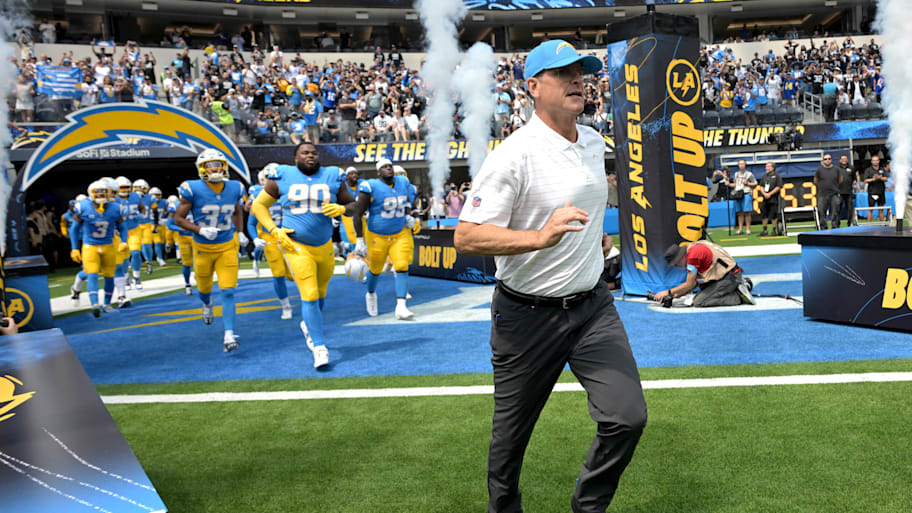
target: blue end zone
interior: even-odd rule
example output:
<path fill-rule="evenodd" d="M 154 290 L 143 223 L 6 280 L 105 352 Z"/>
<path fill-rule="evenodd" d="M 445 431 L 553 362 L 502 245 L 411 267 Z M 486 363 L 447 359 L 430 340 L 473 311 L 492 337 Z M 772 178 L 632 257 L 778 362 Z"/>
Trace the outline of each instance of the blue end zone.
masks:
<path fill-rule="evenodd" d="M 199 319 L 200 304 L 197 296 L 185 297 L 182 292 L 135 303 L 135 307 L 103 316 L 99 321 L 87 313 L 57 320 L 95 384 L 159 382 L 479 373 L 490 373 L 489 322 L 485 317 L 492 287 L 410 276 L 410 308 L 427 310 L 423 316 L 416 311 L 416 322 L 391 321 L 387 324 L 359 325 L 367 321 L 383 322 L 396 307 L 392 275 L 382 275 L 379 282 L 380 318 L 370 319 L 364 311 L 364 286 L 337 276 L 330 283 L 324 314 L 324 328 L 332 362 L 329 370 L 317 372 L 298 328 L 300 313 L 295 286 L 289 286 L 296 318 L 282 322 L 271 279 L 242 280 L 236 290 L 237 330 L 242 349 L 226 355 L 222 351 L 222 326 L 219 318 L 209 327 Z M 789 309 L 690 310 L 673 312 L 642 303 L 616 301 L 640 367 L 912 358 L 912 348 L 907 334 L 806 320 L 799 305 Z M 738 261 L 748 275 L 800 274 L 800 256 L 794 256 L 743 258 Z M 754 293 L 802 295 L 800 279 L 758 282 Z M 442 322 L 422 323 L 435 310 Z M 216 288 L 215 304 L 222 304 Z M 471 319 L 452 323 L 450 319 Z"/>

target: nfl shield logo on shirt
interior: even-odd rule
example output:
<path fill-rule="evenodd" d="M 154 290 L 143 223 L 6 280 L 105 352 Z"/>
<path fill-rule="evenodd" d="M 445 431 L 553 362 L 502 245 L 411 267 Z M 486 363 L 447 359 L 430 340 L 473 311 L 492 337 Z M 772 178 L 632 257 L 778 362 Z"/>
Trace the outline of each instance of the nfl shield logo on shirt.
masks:
<path fill-rule="evenodd" d="M 478 196 L 474 196 L 472 200 L 472 203 L 473 207 L 479 207 L 481 203 L 481 198 Z"/>

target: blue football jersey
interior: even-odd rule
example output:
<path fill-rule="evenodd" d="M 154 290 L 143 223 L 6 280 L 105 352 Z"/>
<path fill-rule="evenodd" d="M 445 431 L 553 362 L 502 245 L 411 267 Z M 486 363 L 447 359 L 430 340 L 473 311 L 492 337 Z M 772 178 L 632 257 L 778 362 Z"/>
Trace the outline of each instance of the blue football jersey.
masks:
<path fill-rule="evenodd" d="M 219 244 L 229 241 L 234 237 L 235 229 L 233 218 L 235 209 L 240 208 L 240 204 L 244 195 L 244 187 L 240 182 L 233 180 L 225 181 L 221 192 L 217 193 L 203 180 L 184 181 L 179 188 L 179 196 L 192 204 L 191 213 L 193 218 L 200 227 L 216 227 L 220 232 L 214 240 L 208 240 L 198 234 L 193 234 L 194 242 L 201 244 Z"/>
<path fill-rule="evenodd" d="M 270 216 L 277 227 L 281 227 L 283 218 L 283 207 L 278 201 L 269 208 Z M 249 187 L 248 192 L 249 198 L 253 201 L 255 201 L 257 197 L 263 189 L 263 187 L 259 185 L 253 185 Z M 254 220 L 253 222 L 255 227 L 259 224 L 256 220 L 255 216 L 251 216 Z"/>
<path fill-rule="evenodd" d="M 142 201 L 142 197 L 136 192 L 131 192 L 127 198 L 118 197 L 118 199 L 125 205 L 126 209 L 125 219 L 124 221 L 127 230 L 132 230 L 139 225 L 142 215 L 139 211 L 139 205 Z"/>
<path fill-rule="evenodd" d="M 391 235 L 401 232 L 405 225 L 406 216 L 410 211 L 417 193 L 415 188 L 406 177 L 396 174 L 392 188 L 379 178 L 366 180 L 359 185 L 358 191 L 367 193 L 372 197 L 369 206 L 367 224 L 369 230 L 373 233 L 381 235 Z"/>
<path fill-rule="evenodd" d="M 173 231 L 177 231 L 179 235 L 184 236 L 191 236 L 192 232 L 186 230 L 177 225 L 174 219 L 177 210 L 178 202 L 173 204 L 168 204 L 167 208 L 167 212 L 169 215 L 166 222 L 167 227 Z M 192 223 L 193 219 L 192 212 L 187 214 L 187 220 Z"/>
<path fill-rule="evenodd" d="M 144 212 L 139 215 L 139 224 L 148 224 L 152 222 L 153 216 L 153 211 L 157 202 L 154 199 L 151 195 L 145 194 L 147 195 L 141 196 L 141 202 L 145 208 Z"/>
<path fill-rule="evenodd" d="M 91 200 L 87 199 L 76 204 L 76 213 L 81 220 L 82 224 L 81 228 L 83 244 L 92 245 L 105 245 L 112 244 L 115 230 L 124 213 L 121 205 L 116 202 L 106 203 L 103 212 L 99 212 Z"/>
<path fill-rule="evenodd" d="M 282 209 L 282 227 L 295 230 L 288 235 L 297 242 L 311 246 L 321 246 L 330 240 L 333 230 L 332 219 L 322 214 L 323 203 L 336 203 L 338 191 L 344 183 L 343 171 L 337 166 L 322 167 L 311 176 L 306 175 L 293 166 L 280 164 L 267 176 L 276 182 L 280 194 L 279 203 Z"/>

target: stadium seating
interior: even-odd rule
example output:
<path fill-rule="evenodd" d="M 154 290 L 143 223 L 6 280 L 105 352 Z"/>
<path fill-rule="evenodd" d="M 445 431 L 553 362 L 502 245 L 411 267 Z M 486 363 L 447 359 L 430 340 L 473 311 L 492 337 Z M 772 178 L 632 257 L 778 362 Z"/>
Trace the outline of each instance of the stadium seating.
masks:
<path fill-rule="evenodd" d="M 855 120 L 862 120 L 869 119 L 868 114 L 868 107 L 863 104 L 858 104 L 856 105 L 852 105 L 852 118 Z"/>
<path fill-rule="evenodd" d="M 837 117 L 839 121 L 846 121 L 854 119 L 854 113 L 851 104 L 840 104 L 837 108 Z"/>
<path fill-rule="evenodd" d="M 872 102 L 868 104 L 868 115 L 869 119 L 879 119 L 884 117 L 884 111 L 882 106 L 879 102 Z"/>
<path fill-rule="evenodd" d="M 787 106 L 783 105 L 776 106 L 774 113 L 774 119 L 776 124 L 786 124 L 788 121 L 788 113 Z"/>
<path fill-rule="evenodd" d="M 762 125 L 768 125 L 776 123 L 776 111 L 775 107 L 769 105 L 757 110 L 759 111 L 757 112 L 758 118 L 758 122 Z"/>
<path fill-rule="evenodd" d="M 734 125 L 734 113 L 732 109 L 721 109 L 719 112 L 719 125 L 725 127 Z"/>
<path fill-rule="evenodd" d="M 720 116 L 718 112 L 714 111 L 703 111 L 703 116 L 704 128 L 717 128 L 720 124 Z"/>

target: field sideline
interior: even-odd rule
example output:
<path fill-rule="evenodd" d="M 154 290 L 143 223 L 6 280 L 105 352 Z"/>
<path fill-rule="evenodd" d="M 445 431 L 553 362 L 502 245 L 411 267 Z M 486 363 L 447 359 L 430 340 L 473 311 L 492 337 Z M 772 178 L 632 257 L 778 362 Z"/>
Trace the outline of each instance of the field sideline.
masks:
<path fill-rule="evenodd" d="M 165 342 L 180 333 L 192 340 L 208 337 L 199 320 L 155 327 L 123 327 L 126 318 L 111 318 L 117 339 L 94 333 L 108 325 L 86 325 L 89 315 L 77 313 L 59 320 L 115 420 L 171 512 L 358 512 L 481 512 L 487 509 L 485 474 L 492 408 L 490 371 L 411 372 L 449 361 L 471 360 L 466 369 L 488 369 L 484 322 L 428 324 L 383 328 L 351 321 L 351 314 L 328 318 L 328 328 L 352 341 L 375 340 L 375 345 L 339 345 L 340 365 L 321 375 L 275 367 L 275 379 L 259 379 L 295 351 L 268 355 L 255 338 L 242 338 L 242 361 L 210 352 L 216 348 Z M 912 512 L 912 470 L 903 457 L 912 443 L 904 405 L 912 391 L 912 345 L 899 333 L 840 326 L 802 319 L 798 310 L 667 315 L 642 303 L 618 303 L 637 355 L 649 410 L 649 423 L 611 509 L 620 512 Z M 539 421 L 526 457 L 522 483 L 526 513 L 569 512 L 569 497 L 595 428 L 588 417 L 585 397 L 571 372 L 565 370 Z M 787 281 L 795 274 L 794 257 L 747 258 L 746 270 L 761 274 L 776 271 Z M 327 307 L 362 309 L 355 288 L 335 277 Z M 703 347 L 686 336 L 677 344 L 653 344 L 654 331 L 669 329 L 682 332 L 705 330 L 711 340 Z M 198 379 L 177 378 L 157 361 L 164 350 L 183 366 L 207 366 Z M 727 230 L 716 239 L 743 255 L 782 252 L 776 248 L 749 248 L 759 237 L 728 241 Z M 439 300 L 436 285 L 416 280 L 415 305 Z M 800 294 L 800 282 L 759 283 L 767 292 Z M 139 299 L 134 317 L 182 296 Z M 241 322 L 266 328 L 271 309 L 240 316 Z M 767 353 L 741 360 L 732 357 L 763 340 Z M 266 281 L 244 280 L 242 286 L 256 294 L 266 293 Z M 761 334 L 775 318 L 783 324 L 775 340 Z M 739 317 L 745 324 L 721 337 L 721 328 Z M 430 343 L 400 337 L 403 329 L 422 334 Z M 259 371 L 230 377 L 232 367 L 258 367 Z M 696 365 L 673 354 L 692 355 L 706 351 Z M 472 344 L 446 344 L 454 331 Z M 408 358 L 421 359 L 421 366 L 409 369 Z M 161 339 L 151 347 L 137 341 Z"/>

